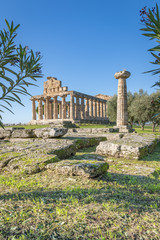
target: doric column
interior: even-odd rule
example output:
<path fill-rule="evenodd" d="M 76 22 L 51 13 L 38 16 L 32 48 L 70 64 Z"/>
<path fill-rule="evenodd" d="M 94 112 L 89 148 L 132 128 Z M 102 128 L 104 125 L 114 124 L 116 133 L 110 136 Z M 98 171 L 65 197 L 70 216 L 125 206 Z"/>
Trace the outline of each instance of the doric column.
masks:
<path fill-rule="evenodd" d="M 48 121 L 49 117 L 49 97 L 46 97 L 46 118 Z"/>
<path fill-rule="evenodd" d="M 128 119 L 127 102 L 127 94 L 126 79 L 130 77 L 131 73 L 123 69 L 123 71 L 115 73 L 114 77 L 117 79 L 118 79 L 118 89 L 117 106 L 117 127 L 122 126 L 127 126 L 128 124 Z"/>
<path fill-rule="evenodd" d="M 68 103 L 67 106 L 67 111 L 68 115 L 67 118 L 70 119 L 70 103 Z"/>
<path fill-rule="evenodd" d="M 54 107 L 53 111 L 54 113 L 54 119 L 58 119 L 58 106 L 57 97 L 58 96 L 54 97 L 54 103 L 53 101 Z"/>
<path fill-rule="evenodd" d="M 103 104 L 101 100 L 100 103 L 100 118 L 103 118 Z"/>
<path fill-rule="evenodd" d="M 80 119 L 79 115 L 80 117 L 80 113 L 79 109 L 80 111 L 79 106 L 79 98 L 80 97 L 76 96 L 76 102 L 75 107 L 76 119 L 79 120 Z"/>
<path fill-rule="evenodd" d="M 86 99 L 85 112 L 85 118 L 88 119 L 89 119 L 89 99 L 87 97 Z"/>
<path fill-rule="evenodd" d="M 70 119 L 73 120 L 75 119 L 75 112 L 74 109 L 75 111 L 74 106 L 74 96 L 72 93 L 70 96 Z"/>
<path fill-rule="evenodd" d="M 91 99 L 89 99 L 89 114 L 91 120 L 93 117 L 93 100 Z"/>
<path fill-rule="evenodd" d="M 105 102 L 104 105 L 104 118 L 107 119 L 107 102 Z"/>
<path fill-rule="evenodd" d="M 84 101 L 84 97 L 82 97 L 81 100 L 81 119 L 84 119 L 85 117 L 85 110 Z"/>
<path fill-rule="evenodd" d="M 43 99 L 44 105 L 44 118 L 46 121 L 46 101 L 47 100 Z"/>
<path fill-rule="evenodd" d="M 33 99 L 32 102 L 32 120 L 36 120 L 36 108 L 35 99 Z"/>
<path fill-rule="evenodd" d="M 93 117 L 96 118 L 97 118 L 97 109 L 96 100 L 94 98 L 93 103 Z"/>
<path fill-rule="evenodd" d="M 62 102 L 59 102 L 59 118 L 62 119 Z"/>
<path fill-rule="evenodd" d="M 62 119 L 66 119 L 66 101 L 65 100 L 66 96 L 62 96 Z"/>
<path fill-rule="evenodd" d="M 53 119 L 53 105 L 51 101 L 49 101 L 49 119 Z"/>
<path fill-rule="evenodd" d="M 38 120 L 43 120 L 43 112 L 42 99 L 39 99 L 38 102 Z"/>
<path fill-rule="evenodd" d="M 100 118 L 100 101 L 98 99 L 97 104 L 97 118 Z"/>

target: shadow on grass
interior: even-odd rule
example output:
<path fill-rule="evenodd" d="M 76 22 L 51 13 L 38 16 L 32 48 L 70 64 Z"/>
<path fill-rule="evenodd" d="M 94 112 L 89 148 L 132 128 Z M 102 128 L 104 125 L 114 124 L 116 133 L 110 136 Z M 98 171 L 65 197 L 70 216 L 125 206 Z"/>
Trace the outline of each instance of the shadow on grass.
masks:
<path fill-rule="evenodd" d="M 160 161 L 160 141 L 156 146 L 153 152 L 149 154 L 141 159 L 143 161 Z"/>
<path fill-rule="evenodd" d="M 51 190 L 49 191 L 41 189 L 38 189 L 34 191 L 30 191 L 0 195 L 0 200 L 24 201 L 29 200 L 34 201 L 34 199 L 41 201 L 45 200 L 45 204 L 56 203 L 60 202 L 64 204 L 69 203 L 72 199 L 76 199 L 80 205 L 87 204 L 93 204 L 97 203 L 102 204 L 106 203 L 109 204 L 117 204 L 121 209 L 128 211 L 130 208 L 139 213 L 143 212 L 148 211 L 152 212 L 154 208 L 154 210 L 160 211 L 160 198 L 159 194 L 160 190 L 160 181 L 156 179 L 152 179 L 148 177 L 129 175 L 110 173 L 104 175 L 99 179 L 98 179 L 100 186 L 99 188 L 85 188 L 79 187 L 71 188 L 67 187 L 66 189 Z"/>

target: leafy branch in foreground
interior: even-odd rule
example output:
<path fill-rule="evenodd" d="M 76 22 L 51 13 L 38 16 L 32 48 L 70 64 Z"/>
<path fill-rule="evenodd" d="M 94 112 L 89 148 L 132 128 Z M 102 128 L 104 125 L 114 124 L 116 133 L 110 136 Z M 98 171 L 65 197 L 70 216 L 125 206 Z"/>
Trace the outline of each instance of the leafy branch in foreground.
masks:
<path fill-rule="evenodd" d="M 27 89 L 30 86 L 36 86 L 35 83 L 37 79 L 42 77 L 41 69 L 42 67 L 40 62 L 41 58 L 40 52 L 35 53 L 31 50 L 29 50 L 28 46 L 22 47 L 22 45 L 17 46 L 15 43 L 15 39 L 17 36 L 16 30 L 19 28 L 19 24 L 14 27 L 13 20 L 10 25 L 7 20 L 5 20 L 7 29 L 8 30 L 4 29 L 0 31 L 0 126 L 4 127 L 3 126 L 1 113 L 3 113 L 5 109 L 13 113 L 12 109 L 11 111 L 13 101 L 23 105 L 23 104 L 19 95 L 30 95 Z"/>
<path fill-rule="evenodd" d="M 160 17 L 158 5 L 156 3 L 156 7 L 151 8 L 153 9 L 148 9 L 148 12 L 145 6 L 140 12 L 141 20 L 141 21 L 145 26 L 146 27 L 139 30 L 141 30 L 145 33 L 141 34 L 147 37 L 150 37 L 151 40 L 157 40 L 155 41 L 159 44 L 157 46 L 150 49 L 147 51 L 150 51 L 155 60 L 155 61 L 150 63 L 158 65 L 160 65 Z M 159 68 L 148 71 L 146 72 L 148 73 L 150 72 L 154 74 L 152 75 L 159 74 L 160 72 L 160 66 Z M 160 81 L 158 81 L 153 85 L 156 86 L 160 86 Z"/>

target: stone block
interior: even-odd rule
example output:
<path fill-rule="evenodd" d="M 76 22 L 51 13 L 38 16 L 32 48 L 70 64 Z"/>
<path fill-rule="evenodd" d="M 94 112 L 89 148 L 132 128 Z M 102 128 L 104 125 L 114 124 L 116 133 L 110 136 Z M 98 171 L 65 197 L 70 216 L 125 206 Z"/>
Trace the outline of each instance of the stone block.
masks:
<path fill-rule="evenodd" d="M 34 129 L 34 133 L 37 138 L 53 138 L 60 137 L 66 134 L 67 132 L 67 128 L 40 128 L 38 129 Z"/>
<path fill-rule="evenodd" d="M 34 130 L 32 129 L 14 129 L 11 135 L 11 138 L 31 138 L 35 137 Z"/>
<path fill-rule="evenodd" d="M 66 160 L 53 164 L 48 164 L 47 167 L 49 169 L 54 170 L 55 173 L 63 175 L 74 176 L 79 176 L 91 178 L 97 177 L 105 173 L 106 173 L 109 168 L 109 167 L 108 163 L 104 161 L 90 160 Z"/>

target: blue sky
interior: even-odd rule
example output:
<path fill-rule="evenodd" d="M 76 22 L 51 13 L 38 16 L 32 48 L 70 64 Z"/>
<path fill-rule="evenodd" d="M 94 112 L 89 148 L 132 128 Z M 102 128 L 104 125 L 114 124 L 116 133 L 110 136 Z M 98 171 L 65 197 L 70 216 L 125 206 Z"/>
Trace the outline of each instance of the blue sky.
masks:
<path fill-rule="evenodd" d="M 159 77 L 148 74 L 143 74 L 144 71 L 153 69 L 154 65 L 148 63 L 153 60 L 151 55 L 147 50 L 157 44 L 142 35 L 141 31 L 139 30 L 142 26 L 140 22 L 139 10 L 145 6 L 151 7 L 156 5 L 156 1 L 144 0 L 120 0 L 114 0 L 110 1 L 106 0 L 19 0 L 9 0 L 7 1 L 1 1 L 1 8 L 0 29 L 4 28 L 4 21 L 5 17 L 9 21 L 13 20 L 15 24 L 20 24 L 17 41 L 24 46 L 27 45 L 35 51 L 40 51 L 43 57 L 42 62 L 43 66 L 42 70 L 44 75 L 42 79 L 38 80 L 37 85 L 40 87 L 30 87 L 29 92 L 33 95 L 38 95 L 43 93 L 43 82 L 46 81 L 47 76 L 52 76 L 62 81 L 63 86 L 68 86 L 69 90 L 74 90 L 93 95 L 99 94 L 114 95 L 117 91 L 117 81 L 114 77 L 114 73 L 125 69 L 131 72 L 131 76 L 127 81 L 127 87 L 132 93 L 142 88 L 150 93 L 155 92 L 155 88 L 150 88 Z M 13 104 L 14 115 L 6 111 L 2 116 L 4 123 L 28 123 L 31 119 L 31 102 L 28 97 L 22 97 L 25 108 L 17 104 Z"/>

